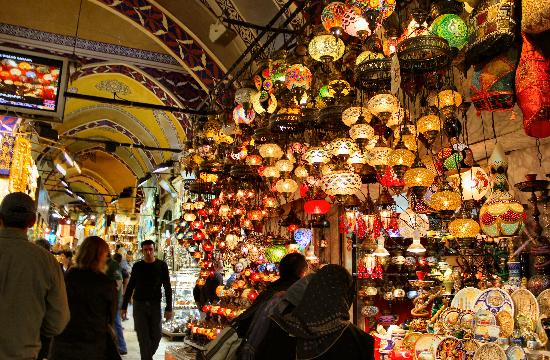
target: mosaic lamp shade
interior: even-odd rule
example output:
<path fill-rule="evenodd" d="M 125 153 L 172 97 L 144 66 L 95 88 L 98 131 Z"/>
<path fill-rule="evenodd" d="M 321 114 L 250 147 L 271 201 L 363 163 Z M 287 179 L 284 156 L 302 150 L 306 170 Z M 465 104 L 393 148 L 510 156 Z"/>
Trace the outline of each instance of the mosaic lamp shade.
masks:
<path fill-rule="evenodd" d="M 295 90 L 300 89 L 305 90 L 309 90 L 312 80 L 312 74 L 310 70 L 305 66 L 301 64 L 294 64 L 289 67 L 286 71 L 285 76 L 285 85 L 288 90 Z"/>
<path fill-rule="evenodd" d="M 294 232 L 294 239 L 295 241 L 298 245 L 301 251 L 304 251 L 309 245 L 313 239 L 313 233 L 312 229 L 306 228 L 300 228 Z"/>
<path fill-rule="evenodd" d="M 273 166 L 268 166 L 263 169 L 262 176 L 269 179 L 270 178 L 278 178 L 280 177 L 280 173 L 277 167 Z"/>
<path fill-rule="evenodd" d="M 375 147 L 367 151 L 368 159 L 368 163 L 373 166 L 378 170 L 382 167 L 384 167 L 388 164 L 390 155 L 394 151 L 390 147 L 386 146 L 380 138 Z"/>
<path fill-rule="evenodd" d="M 344 170 L 335 170 L 325 175 L 321 178 L 322 184 L 322 188 L 328 195 L 333 196 L 353 195 L 360 190 L 362 182 L 360 176 L 350 171 Z"/>
<path fill-rule="evenodd" d="M 394 113 L 399 111 L 399 101 L 394 95 L 385 93 L 383 94 L 378 94 L 372 97 L 368 102 L 368 108 L 370 112 L 374 115 L 378 117 L 384 116 L 386 114 L 390 115 Z"/>
<path fill-rule="evenodd" d="M 308 173 L 307 169 L 303 166 L 297 166 L 295 170 L 294 171 L 295 176 L 300 179 L 308 177 L 309 174 Z"/>
<path fill-rule="evenodd" d="M 363 15 L 361 9 L 355 6 L 348 6 L 342 20 L 342 27 L 345 32 L 350 35 L 356 37 L 364 37 L 371 36 L 372 32 L 367 21 Z"/>
<path fill-rule="evenodd" d="M 490 112 L 508 110 L 514 106 L 515 99 L 514 88 L 514 78 L 518 56 L 516 48 L 511 48 L 488 61 L 475 65 L 470 89 L 472 102 L 478 111 L 488 111 Z"/>
<path fill-rule="evenodd" d="M 404 175 L 404 179 L 406 187 L 417 187 L 426 188 L 432 185 L 435 178 L 436 174 L 423 166 L 419 166 L 417 167 L 413 167 L 406 171 Z"/>
<path fill-rule="evenodd" d="M 321 22 L 323 26 L 326 30 L 334 35 L 340 35 L 342 32 L 343 20 L 348 8 L 346 4 L 342 2 L 335 1 L 330 3 L 322 10 L 321 17 Z"/>
<path fill-rule="evenodd" d="M 282 259 L 287 253 L 286 247 L 283 245 L 272 245 L 268 247 L 267 247 L 265 251 L 266 259 L 271 263 L 279 263 Z"/>
<path fill-rule="evenodd" d="M 235 95 L 235 102 L 242 105 L 246 103 L 250 103 L 252 100 L 252 96 L 257 92 L 256 90 L 252 88 L 244 87 L 245 88 L 240 88 L 236 90 Z"/>
<path fill-rule="evenodd" d="M 292 194 L 298 190 L 298 185 L 296 181 L 292 179 L 281 179 L 279 180 L 278 180 L 275 187 L 276 187 L 277 192 L 285 194 Z"/>
<path fill-rule="evenodd" d="M 466 45 L 468 41 L 469 33 L 467 24 L 456 14 L 444 14 L 437 17 L 433 22 L 431 28 L 432 33 L 447 40 L 450 46 L 460 49 Z"/>
<path fill-rule="evenodd" d="M 419 134 L 430 144 L 434 142 L 441 129 L 442 124 L 440 119 L 438 115 L 429 114 L 419 118 L 417 122 L 417 129 Z"/>
<path fill-rule="evenodd" d="M 345 125 L 349 127 L 358 122 L 360 116 L 364 117 L 362 122 L 369 123 L 373 117 L 367 107 L 353 106 L 346 109 L 342 112 L 342 120 Z"/>
<path fill-rule="evenodd" d="M 327 145 L 327 149 L 330 155 L 335 156 L 349 156 L 354 153 L 358 151 L 359 149 L 356 143 L 352 139 L 348 138 L 336 138 Z"/>
<path fill-rule="evenodd" d="M 345 49 L 345 45 L 343 41 L 333 35 L 327 34 L 322 34 L 314 37 L 310 42 L 308 46 L 308 52 L 312 58 L 318 61 L 326 62 L 330 62 L 335 61 L 339 59 L 343 56 Z"/>
<path fill-rule="evenodd" d="M 480 226 L 478 222 L 473 219 L 465 218 L 457 218 L 450 222 L 448 226 L 448 230 L 450 234 L 456 238 L 460 239 L 469 238 L 475 238 L 479 234 L 480 230 Z"/>
<path fill-rule="evenodd" d="M 233 119 L 236 125 L 251 125 L 254 120 L 256 115 L 253 109 L 251 108 L 247 109 L 241 104 L 239 104 L 234 108 L 233 113 Z"/>
<path fill-rule="evenodd" d="M 330 158 L 327 150 L 322 147 L 312 147 L 308 149 L 304 155 L 304 160 L 309 163 L 307 164 L 313 165 L 317 165 L 324 164 L 330 161 Z"/>
<path fill-rule="evenodd" d="M 445 183 L 440 189 L 433 194 L 430 200 L 430 205 L 434 210 L 442 212 L 453 212 L 460 208 L 462 201 L 461 194 L 453 190 L 448 183 Z"/>
<path fill-rule="evenodd" d="M 270 143 L 266 144 L 262 144 L 259 148 L 259 152 L 262 157 L 266 159 L 279 159 L 283 156 L 283 152 L 279 145 L 278 145 L 274 143 Z"/>
<path fill-rule="evenodd" d="M 287 173 L 291 172 L 294 168 L 294 164 L 293 161 L 286 159 L 280 159 L 282 160 L 278 160 L 275 164 L 275 166 L 280 172 Z"/>
<path fill-rule="evenodd" d="M 490 179 L 486 172 L 481 167 L 475 166 L 467 170 L 460 173 L 454 174 L 448 177 L 449 183 L 457 190 L 461 190 L 462 194 L 463 200 L 481 200 L 486 195 L 490 188 Z"/>
<path fill-rule="evenodd" d="M 374 130 L 370 125 L 364 123 L 360 123 L 358 124 L 352 125 L 349 131 L 350 137 L 354 140 L 360 140 L 358 141 L 364 140 L 362 141 L 373 139 L 375 135 L 375 131 Z"/>
<path fill-rule="evenodd" d="M 365 13 L 371 11 L 376 11 L 380 13 L 383 18 L 387 18 L 394 12 L 396 5 L 396 0 L 347 0 L 348 5 L 357 7 L 361 9 Z"/>
<path fill-rule="evenodd" d="M 516 74 L 516 90 L 518 105 L 522 111 L 523 115 L 523 123 L 526 134 L 533 137 L 542 138 L 550 136 L 550 95 L 550 58 L 544 56 L 540 50 L 536 48 L 529 38 L 523 34 L 523 45 L 520 60 Z"/>
<path fill-rule="evenodd" d="M 358 55 L 356 59 L 356 65 L 359 65 L 365 61 L 381 59 L 385 58 L 383 53 L 379 53 L 370 51 L 371 50 L 366 50 Z"/>

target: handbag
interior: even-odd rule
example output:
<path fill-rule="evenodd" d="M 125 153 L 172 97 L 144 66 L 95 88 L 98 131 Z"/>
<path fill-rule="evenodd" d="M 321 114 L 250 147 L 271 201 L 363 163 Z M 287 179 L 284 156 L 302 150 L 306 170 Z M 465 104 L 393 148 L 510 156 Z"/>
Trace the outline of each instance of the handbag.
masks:
<path fill-rule="evenodd" d="M 237 332 L 231 325 L 223 330 L 218 337 L 207 345 L 203 355 L 205 360 L 235 360 L 237 357 L 237 351 L 241 345 L 243 339 L 239 338 Z"/>
<path fill-rule="evenodd" d="M 472 12 L 469 18 L 469 27 L 471 31 L 469 41 L 466 50 L 466 63 L 467 67 L 490 59 L 495 55 L 508 48 L 512 45 L 515 39 L 516 31 L 516 7 L 515 0 L 482 0 L 479 4 Z"/>

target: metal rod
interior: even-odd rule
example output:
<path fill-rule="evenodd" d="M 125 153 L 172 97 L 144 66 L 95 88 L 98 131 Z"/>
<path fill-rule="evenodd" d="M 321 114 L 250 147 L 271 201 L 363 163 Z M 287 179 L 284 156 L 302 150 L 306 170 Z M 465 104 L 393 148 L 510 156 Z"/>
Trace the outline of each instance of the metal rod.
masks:
<path fill-rule="evenodd" d="M 211 111 L 190 109 L 171 106 L 126 100 L 122 99 L 117 99 L 97 96 L 86 94 L 76 93 L 65 91 L 65 97 L 69 98 L 73 98 L 104 103 L 133 107 L 166 111 L 171 112 L 176 112 L 194 115 L 213 115 L 216 113 Z"/>
<path fill-rule="evenodd" d="M 97 140 L 72 136 L 62 136 L 63 139 L 75 140 L 78 141 L 96 143 L 113 145 L 117 147 L 125 147 L 134 148 L 152 151 L 165 151 L 177 153 L 181 153 L 182 149 L 169 148 L 155 147 L 148 146 L 140 144 L 128 143 L 123 143 L 106 140 Z"/>
<path fill-rule="evenodd" d="M 299 32 L 296 30 L 282 28 L 266 27 L 268 26 L 259 25 L 251 23 L 244 21 L 227 18 L 223 18 L 222 21 L 229 24 L 236 25 L 259 30 L 266 30 L 267 32 L 286 33 L 291 34 L 295 34 Z"/>

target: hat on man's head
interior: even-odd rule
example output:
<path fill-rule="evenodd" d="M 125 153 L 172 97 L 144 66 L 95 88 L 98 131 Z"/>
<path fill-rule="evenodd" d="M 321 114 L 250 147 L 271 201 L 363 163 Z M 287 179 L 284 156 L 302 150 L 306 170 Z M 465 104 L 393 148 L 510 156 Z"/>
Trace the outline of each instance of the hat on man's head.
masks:
<path fill-rule="evenodd" d="M 36 205 L 33 199 L 28 195 L 24 193 L 20 192 L 15 192 L 7 195 L 3 200 L 0 205 L 0 216 L 7 218 L 27 218 L 32 215 L 36 214 Z"/>

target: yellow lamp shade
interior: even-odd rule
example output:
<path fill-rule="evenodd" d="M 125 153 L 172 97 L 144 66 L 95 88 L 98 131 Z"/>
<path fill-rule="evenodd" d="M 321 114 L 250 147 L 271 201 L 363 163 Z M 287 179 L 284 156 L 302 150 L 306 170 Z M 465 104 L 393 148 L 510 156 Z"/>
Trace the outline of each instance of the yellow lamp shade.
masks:
<path fill-rule="evenodd" d="M 409 167 L 414 163 L 415 157 L 414 153 L 407 149 L 403 149 L 399 148 L 392 151 L 389 157 L 389 165 L 392 166 L 404 166 Z"/>
<path fill-rule="evenodd" d="M 266 178 L 278 178 L 280 177 L 280 173 L 277 167 L 273 166 L 267 166 L 269 167 L 265 167 L 262 173 L 262 176 Z"/>
<path fill-rule="evenodd" d="M 345 50 L 345 46 L 344 42 L 340 39 L 332 35 L 326 34 L 315 36 L 310 42 L 308 48 L 309 53 L 312 58 L 318 61 L 326 62 L 330 62 L 335 61 L 339 59 L 343 56 Z"/>
<path fill-rule="evenodd" d="M 364 116 L 364 122 L 368 123 L 371 121 L 372 115 L 367 107 L 352 106 L 348 108 L 343 111 L 342 116 L 342 120 L 344 124 L 350 127 L 358 121 L 360 116 Z"/>
<path fill-rule="evenodd" d="M 343 155 L 348 156 L 358 151 L 359 150 L 356 143 L 352 139 L 346 138 L 337 138 L 328 144 L 327 149 L 332 156 L 338 156 Z"/>
<path fill-rule="evenodd" d="M 321 180 L 323 189 L 327 194 L 332 196 L 347 195 L 352 195 L 360 190 L 362 182 L 360 176 L 352 172 L 345 170 L 337 170 L 323 176 Z"/>
<path fill-rule="evenodd" d="M 280 193 L 294 193 L 298 188 L 298 184 L 292 179 L 281 179 L 277 181 L 276 186 L 276 190 Z"/>
<path fill-rule="evenodd" d="M 454 191 L 446 190 L 442 190 L 444 191 L 439 191 L 434 193 L 431 198 L 430 205 L 434 210 L 439 211 L 454 211 L 458 209 L 461 205 L 461 195 Z"/>
<path fill-rule="evenodd" d="M 459 107 L 462 103 L 462 98 L 461 94 L 453 90 L 443 90 L 437 94 L 436 105 L 439 109 L 443 109 L 449 107 Z"/>
<path fill-rule="evenodd" d="M 448 230 L 450 234 L 456 238 L 475 238 L 479 234 L 480 230 L 480 226 L 478 222 L 472 219 L 467 219 L 459 218 L 450 222 L 448 226 Z"/>
<path fill-rule="evenodd" d="M 330 159 L 327 150 L 321 147 L 312 147 L 308 149 L 304 155 L 304 160 L 310 164 L 311 165 L 317 165 L 326 163 L 331 160 Z"/>
<path fill-rule="evenodd" d="M 409 187 L 427 187 L 431 186 L 435 178 L 435 174 L 431 171 L 424 167 L 416 167 L 408 169 L 405 173 L 404 176 L 405 185 Z"/>
<path fill-rule="evenodd" d="M 282 160 L 278 160 L 275 164 L 275 167 L 281 172 L 290 172 L 294 169 L 294 165 L 292 161 L 291 160 L 281 159 Z"/>
<path fill-rule="evenodd" d="M 372 97 L 368 102 L 368 108 L 372 114 L 379 117 L 385 114 L 391 115 L 399 110 L 399 101 L 393 94 L 383 94 L 379 94 Z"/>
<path fill-rule="evenodd" d="M 364 123 L 362 123 L 358 124 L 352 125 L 349 131 L 350 137 L 354 140 L 366 140 L 373 139 L 375 135 L 374 129 L 369 125 Z"/>
<path fill-rule="evenodd" d="M 262 144 L 259 148 L 259 152 L 261 157 L 268 159 L 279 159 L 283 156 L 283 152 L 279 145 L 273 143 L 269 143 L 267 144 Z"/>
<path fill-rule="evenodd" d="M 307 169 L 303 166 L 298 166 L 294 171 L 295 176 L 298 178 L 306 178 L 308 175 L 308 173 Z"/>

